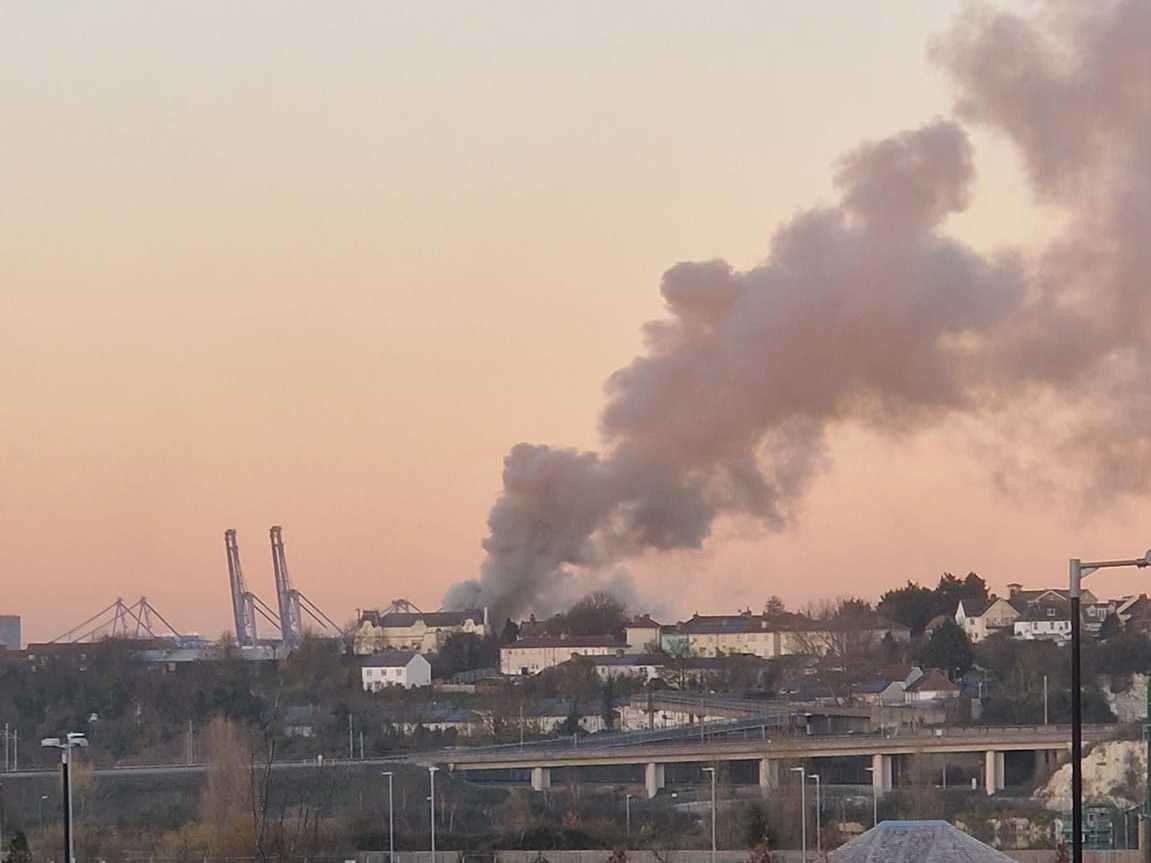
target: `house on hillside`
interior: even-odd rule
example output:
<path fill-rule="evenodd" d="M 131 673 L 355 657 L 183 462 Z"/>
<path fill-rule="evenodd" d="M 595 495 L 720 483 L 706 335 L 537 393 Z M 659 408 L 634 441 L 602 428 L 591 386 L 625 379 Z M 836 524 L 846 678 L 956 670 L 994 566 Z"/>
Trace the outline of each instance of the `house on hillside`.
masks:
<path fill-rule="evenodd" d="M 1116 614 L 1120 622 L 1126 629 L 1147 635 L 1151 635 L 1151 601 L 1145 593 L 1133 596 L 1125 597 L 1116 604 Z"/>
<path fill-rule="evenodd" d="M 679 629 L 685 637 L 687 650 L 690 655 L 701 657 L 713 657 L 736 654 L 745 654 L 768 658 L 780 655 L 781 629 L 765 616 L 746 611 L 735 615 L 704 615 L 694 614 L 692 618 L 679 624 Z"/>
<path fill-rule="evenodd" d="M 481 637 L 490 633 L 486 608 L 457 611 L 422 612 L 401 600 L 385 611 L 362 610 L 353 637 L 353 650 L 358 655 L 369 655 L 390 650 L 414 651 L 425 654 L 437 653 L 449 637 L 455 633 L 475 635 Z"/>
<path fill-rule="evenodd" d="M 475 711 L 449 704 L 440 704 L 432 703 L 419 707 L 413 714 L 395 722 L 396 729 L 405 734 L 414 734 L 422 730 L 434 732 L 455 732 L 458 736 L 469 737 L 484 733 L 487 727 L 484 716 Z"/>
<path fill-rule="evenodd" d="M 363 658 L 361 662 L 362 689 L 369 692 L 376 692 L 389 687 L 397 686 L 407 689 L 431 685 L 431 665 L 424 656 L 413 651 L 390 651 Z"/>
<path fill-rule="evenodd" d="M 565 724 L 572 720 L 576 722 L 580 730 L 586 733 L 597 733 L 608 729 L 608 723 L 604 721 L 602 706 L 598 703 L 583 704 L 560 698 L 556 698 L 526 703 L 524 710 L 525 726 L 529 733 L 546 735 L 561 733 Z M 612 724 L 616 724 L 618 717 L 618 711 L 613 711 Z"/>
<path fill-rule="evenodd" d="M 1044 601 L 1028 606 L 1023 614 L 1013 623 L 1014 637 L 1021 640 L 1050 640 L 1061 644 L 1071 640 L 1071 619 L 1069 606 L 1063 603 Z"/>
<path fill-rule="evenodd" d="M 1066 616 L 1070 614 L 1070 592 L 1065 589 L 1045 589 L 1027 590 L 1016 584 L 1010 584 L 1009 589 L 1009 601 L 1022 615 L 1032 608 L 1052 608 L 1061 609 Z M 1116 602 L 1100 601 L 1091 591 L 1084 589 L 1081 595 L 1081 618 L 1084 632 L 1092 635 L 1097 634 L 1106 618 L 1117 609 Z"/>
<path fill-rule="evenodd" d="M 955 614 L 955 621 L 964 631 L 972 643 L 978 643 L 991 636 L 1000 633 L 1011 634 L 1013 625 L 1021 612 L 1014 604 L 1006 599 L 992 595 L 984 600 L 964 599 L 959 602 Z"/>
<path fill-rule="evenodd" d="M 883 669 L 871 680 L 854 688 L 852 693 L 854 698 L 865 703 L 889 706 L 907 703 L 906 693 L 909 686 L 924 676 L 924 670 L 918 666 L 904 665 L 895 665 Z"/>
<path fill-rule="evenodd" d="M 625 639 L 627 644 L 626 651 L 634 654 L 649 653 L 652 646 L 658 648 L 660 644 L 661 625 L 645 613 L 629 620 L 625 625 Z"/>
<path fill-rule="evenodd" d="M 946 675 L 938 669 L 928 669 L 905 687 L 905 699 L 908 704 L 915 704 L 929 702 L 940 702 L 960 696 L 960 688 L 948 679 Z"/>
<path fill-rule="evenodd" d="M 663 654 L 640 654 L 624 653 L 618 654 L 583 656 L 574 657 L 567 661 L 574 664 L 581 664 L 593 668 L 600 679 L 632 678 L 644 683 L 662 676 L 666 666 L 676 661 Z"/>
<path fill-rule="evenodd" d="M 532 638 L 522 639 L 500 646 L 500 670 L 503 675 L 534 675 L 579 656 L 600 656 L 615 655 L 623 652 L 625 645 L 611 636 L 574 636 L 557 638 Z"/>

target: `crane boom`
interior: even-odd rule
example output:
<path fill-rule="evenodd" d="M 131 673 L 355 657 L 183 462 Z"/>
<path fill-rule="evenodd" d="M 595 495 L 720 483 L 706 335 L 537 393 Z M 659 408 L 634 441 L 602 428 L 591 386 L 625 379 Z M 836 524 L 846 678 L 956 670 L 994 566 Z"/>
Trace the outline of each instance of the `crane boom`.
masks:
<path fill-rule="evenodd" d="M 281 526 L 273 526 L 270 530 L 270 537 L 282 641 L 287 649 L 294 649 L 303 640 L 303 625 L 298 594 L 292 589 L 287 568 Z"/>
<path fill-rule="evenodd" d="M 235 530 L 230 528 L 224 532 L 234 619 L 235 638 L 239 646 L 254 646 L 257 642 L 254 596 L 247 591 L 243 576 Z"/>

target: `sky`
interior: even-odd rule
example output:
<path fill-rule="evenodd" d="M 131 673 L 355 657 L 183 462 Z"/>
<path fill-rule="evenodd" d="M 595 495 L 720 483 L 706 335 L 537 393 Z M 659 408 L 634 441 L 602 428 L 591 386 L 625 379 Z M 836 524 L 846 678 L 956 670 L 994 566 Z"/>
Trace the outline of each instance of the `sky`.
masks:
<path fill-rule="evenodd" d="M 39 3 L 7 6 L 0 34 L 0 395 L 0 612 L 23 615 L 26 640 L 48 640 L 113 600 L 146 595 L 180 630 L 215 637 L 230 621 L 223 530 L 237 528 L 249 586 L 269 600 L 273 594 L 267 527 L 281 523 L 293 582 L 339 622 L 400 597 L 432 610 L 449 584 L 475 575 L 505 452 L 520 440 L 595 448 L 605 378 L 641 350 L 641 324 L 663 314 L 658 279 L 675 262 L 721 257 L 742 268 L 762 260 L 775 227 L 804 208 L 831 200 L 835 161 L 858 143 L 952 114 L 955 91 L 926 49 L 962 6 L 961 2 L 696 2 L 183 3 L 113 1 L 97 4 Z M 750 523 L 726 521 L 700 552 L 646 556 L 630 565 L 650 610 L 668 617 L 760 607 L 772 593 L 797 606 L 826 595 L 874 595 L 895 584 L 976 570 L 993 585 L 1064 583 L 1067 557 L 1134 557 L 1151 544 L 1147 503 L 1071 500 L 1046 491 L 1003 492 L 966 430 L 944 427 L 928 435 L 896 439 L 842 428 L 793 530 L 769 535 Z M 1057 218 L 1032 202 L 1009 143 L 975 130 L 977 181 L 972 208 L 949 222 L 948 231 L 984 250 L 1048 237 Z M 1095 575 L 1098 593 L 1138 591 L 1140 575 Z"/>

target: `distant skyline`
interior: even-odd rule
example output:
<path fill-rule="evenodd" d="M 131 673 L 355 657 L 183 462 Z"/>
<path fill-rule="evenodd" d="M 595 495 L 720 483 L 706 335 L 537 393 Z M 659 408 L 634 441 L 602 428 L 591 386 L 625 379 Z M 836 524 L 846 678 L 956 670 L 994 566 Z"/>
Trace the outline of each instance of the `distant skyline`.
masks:
<path fill-rule="evenodd" d="M 742 268 L 763 259 L 774 228 L 803 208 L 829 200 L 836 161 L 859 143 L 951 115 L 956 92 L 926 50 L 965 4 L 895 0 L 880 5 L 824 2 L 640 3 L 220 4 L 175 7 L 137 2 L 10 7 L 0 39 L 0 98 L 7 126 L 0 165 L 7 204 L 0 213 L 0 612 L 22 615 L 26 641 L 50 639 L 113 600 L 146 595 L 179 628 L 213 637 L 230 626 L 223 530 L 236 528 L 250 586 L 267 600 L 273 595 L 267 527 L 282 524 L 292 580 L 338 621 L 403 596 L 430 610 L 452 583 L 475 575 L 505 452 L 521 441 L 595 448 L 604 379 L 641 349 L 643 322 L 660 317 L 659 276 L 677 261 L 723 257 Z M 795 607 L 822 596 L 875 594 L 911 579 L 933 584 L 941 572 L 979 572 L 990 584 L 1063 585 L 1068 556 L 1135 556 L 1151 545 L 1147 501 L 1072 500 L 1024 472 L 1003 488 L 973 430 L 952 426 L 897 440 L 839 427 L 795 529 L 774 535 L 742 521 L 725 522 L 701 552 L 646 556 L 629 566 L 645 599 L 635 608 L 670 617 L 759 606 L 774 593 Z M 1033 203 L 1009 142 L 973 128 L 977 177 L 971 209 L 948 222 L 948 231 L 984 250 L 1048 237 L 1058 218 Z M 1098 595 L 1141 591 L 1140 575 L 1097 575 L 1090 585 Z"/>

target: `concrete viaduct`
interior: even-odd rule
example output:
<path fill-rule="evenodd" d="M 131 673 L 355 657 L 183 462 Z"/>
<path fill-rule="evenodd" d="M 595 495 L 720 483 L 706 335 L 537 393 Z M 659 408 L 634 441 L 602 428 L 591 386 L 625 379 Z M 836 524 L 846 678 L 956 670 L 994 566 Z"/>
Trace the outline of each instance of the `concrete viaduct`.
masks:
<path fill-rule="evenodd" d="M 782 736 L 774 738 L 690 741 L 597 747 L 592 739 L 573 747 L 520 750 L 513 746 L 453 750 L 412 758 L 422 764 L 446 764 L 449 769 L 472 771 L 517 769 L 530 771 L 533 790 L 550 788 L 552 768 L 615 765 L 643 765 L 646 795 L 653 798 L 665 785 L 665 768 L 667 764 L 758 761 L 759 784 L 764 793 L 779 785 L 781 762 L 825 758 L 859 757 L 871 759 L 872 782 L 877 795 L 891 790 L 897 761 L 902 756 L 957 753 L 984 754 L 984 786 L 989 795 L 1005 788 L 1005 756 L 1007 752 L 1030 751 L 1045 758 L 1058 757 L 1069 748 L 1070 726 L 990 726 L 921 730 L 888 736 L 872 735 Z M 1110 736 L 1114 727 L 1097 725 L 1084 727 L 1084 742 L 1097 742 Z"/>

